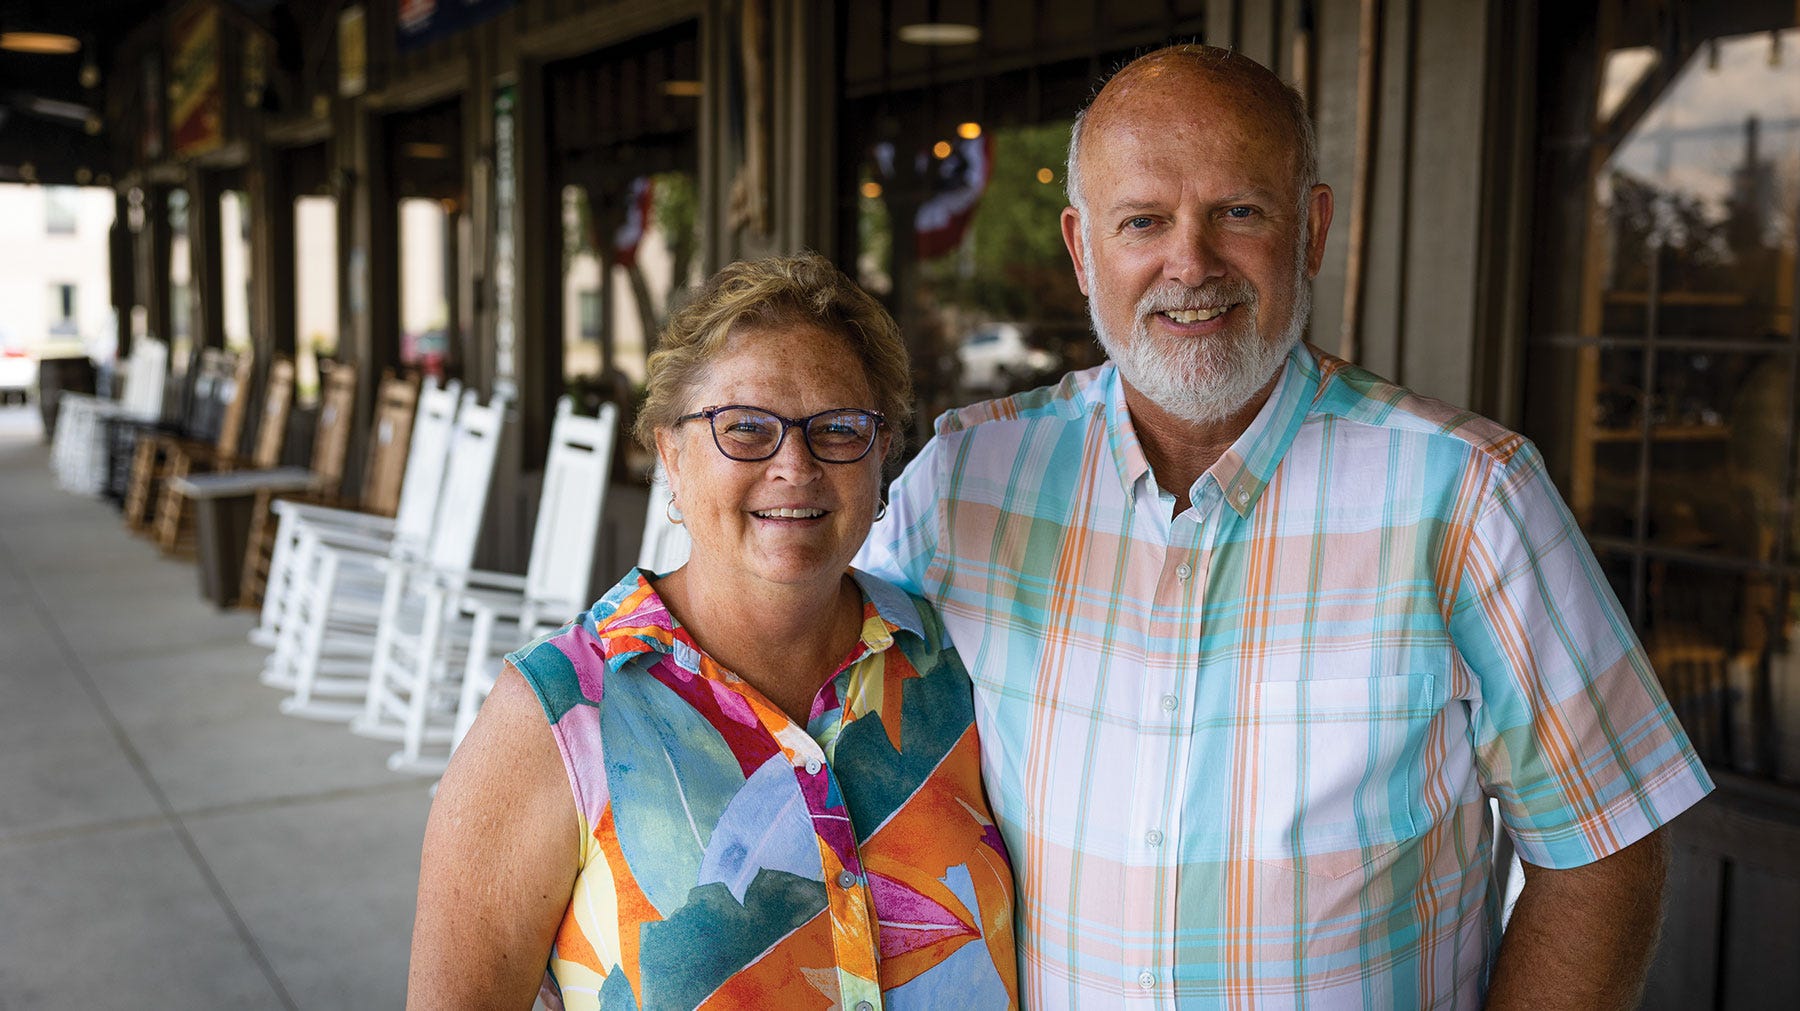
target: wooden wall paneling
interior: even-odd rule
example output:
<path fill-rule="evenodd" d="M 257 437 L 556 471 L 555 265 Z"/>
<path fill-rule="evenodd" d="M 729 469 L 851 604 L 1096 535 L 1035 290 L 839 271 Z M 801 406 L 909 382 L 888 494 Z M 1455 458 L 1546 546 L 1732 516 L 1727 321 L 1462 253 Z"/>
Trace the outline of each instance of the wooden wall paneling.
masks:
<path fill-rule="evenodd" d="M 708 277 L 727 261 L 736 241 L 730 236 L 725 195 L 731 176 L 729 160 L 732 156 L 725 93 L 729 70 L 729 48 L 735 41 L 724 13 L 725 0 L 706 0 L 705 12 L 699 23 L 700 74 L 705 86 L 700 100 L 699 219 L 703 224 L 701 231 L 702 273 Z"/>
<path fill-rule="evenodd" d="M 285 150 L 257 143 L 253 162 L 247 173 L 251 219 L 257 225 L 251 228 L 252 281 L 251 324 L 253 337 L 266 344 L 266 355 L 282 354 L 293 358 L 297 351 L 295 284 L 295 193 L 292 177 L 284 165 Z"/>
<path fill-rule="evenodd" d="M 143 298 L 148 309 L 150 334 L 172 343 L 174 338 L 174 322 L 169 294 L 169 282 L 171 266 L 172 236 L 168 221 L 168 187 L 160 185 L 144 185 L 144 227 L 139 234 L 144 265 L 140 280 L 144 287 Z M 186 370 L 187 362 L 176 363 L 171 356 L 171 368 Z"/>
<path fill-rule="evenodd" d="M 1487 74 L 1486 3 L 1482 0 L 1443 0 L 1418 4 L 1412 63 L 1419 78 L 1414 93 L 1412 164 L 1408 198 L 1407 296 L 1401 363 L 1402 381 L 1419 392 L 1463 405 L 1472 397 L 1478 247 L 1497 238 L 1480 234 L 1482 197 L 1490 173 L 1482 161 L 1484 127 L 1481 116 Z"/>
<path fill-rule="evenodd" d="M 1495 173 L 1483 190 L 1477 236 L 1477 276 L 1469 407 L 1516 430 L 1523 425 L 1523 383 L 1530 267 L 1536 247 L 1533 237 L 1536 166 L 1537 46 L 1537 0 L 1491 5 L 1488 49 L 1492 70 L 1485 77 L 1483 163 Z"/>
<path fill-rule="evenodd" d="M 788 249 L 828 250 L 837 227 L 836 195 L 839 190 L 836 168 L 838 93 L 833 84 L 838 78 L 835 49 L 830 42 L 837 37 L 834 5 L 788 0 L 780 4 L 772 35 L 775 59 L 779 138 L 774 150 L 777 220 L 783 223 L 783 245 Z M 976 19 L 973 11 L 955 15 Z"/>
<path fill-rule="evenodd" d="M 1318 140 L 1321 180 L 1333 188 L 1335 208 L 1323 263 L 1314 283 L 1313 313 L 1309 339 L 1328 350 L 1334 349 L 1340 329 L 1349 250 L 1348 210 L 1353 177 L 1358 68 L 1357 62 L 1358 0 L 1316 0 L 1313 44 L 1314 85 L 1310 103 Z"/>
<path fill-rule="evenodd" d="M 1281 0 L 1261 0 L 1240 4 L 1237 22 L 1237 51 L 1278 72 L 1281 70 L 1281 47 L 1277 43 L 1277 32 L 1281 10 L 1286 4 Z"/>
<path fill-rule="evenodd" d="M 1713 848 L 1685 844 L 1677 837 L 1671 839 L 1671 858 L 1664 899 L 1664 927 L 1646 986 L 1642 1011 L 1690 1011 L 1711 1006 L 1717 985 L 1717 944 L 1725 874 L 1724 863 Z"/>
<path fill-rule="evenodd" d="M 1792 866 L 1793 849 L 1785 866 L 1777 868 L 1766 864 L 1732 863 L 1727 892 L 1728 919 L 1724 925 L 1724 964 L 1719 967 L 1721 1008 L 1793 1008 L 1800 1005 L 1800 902 L 1800 870 Z"/>
<path fill-rule="evenodd" d="M 1417 183 L 1413 175 L 1417 157 L 1417 93 L 1425 86 L 1416 75 L 1418 0 L 1388 0 L 1382 6 L 1368 200 L 1368 222 L 1358 347 L 1358 363 L 1400 383 L 1408 382 L 1404 359 L 1412 289 L 1416 281 L 1412 274 L 1411 224 L 1417 212 L 1412 200 Z M 1349 196 L 1340 203 L 1347 233 Z M 1346 15 L 1357 16 L 1359 3 L 1347 3 Z"/>
<path fill-rule="evenodd" d="M 1205 9 L 1206 24 L 1204 42 L 1210 45 L 1225 47 L 1234 47 L 1239 43 L 1241 23 L 1241 9 L 1244 4 L 1260 2 L 1257 0 L 1215 0 L 1206 4 Z"/>

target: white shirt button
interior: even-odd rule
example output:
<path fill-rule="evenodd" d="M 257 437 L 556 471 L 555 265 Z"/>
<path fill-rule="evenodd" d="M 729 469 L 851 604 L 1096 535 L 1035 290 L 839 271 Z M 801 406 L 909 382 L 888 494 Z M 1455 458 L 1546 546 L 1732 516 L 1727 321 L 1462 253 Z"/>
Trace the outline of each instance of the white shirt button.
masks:
<path fill-rule="evenodd" d="M 1177 567 L 1176 572 L 1178 579 L 1184 582 L 1188 580 L 1192 574 L 1192 569 L 1190 565 L 1184 562 Z"/>
<path fill-rule="evenodd" d="M 1240 504 L 1244 504 L 1248 502 L 1250 495 L 1249 491 L 1241 489 L 1237 492 L 1236 499 Z"/>
<path fill-rule="evenodd" d="M 816 758 L 808 758 L 805 764 L 805 771 L 810 775 L 816 775 L 820 770 L 823 764 Z"/>
<path fill-rule="evenodd" d="M 854 887 L 857 883 L 857 876 L 846 870 L 839 873 L 837 879 L 837 883 L 842 888 L 848 889 Z"/>
<path fill-rule="evenodd" d="M 855 1006 L 855 1011 L 874 1011 L 874 1007 L 871 1002 L 864 1000 L 858 1002 Z"/>
<path fill-rule="evenodd" d="M 1167 694 L 1162 697 L 1160 702 L 1161 708 L 1165 711 L 1171 712 L 1175 711 L 1178 705 L 1178 700 L 1176 696 L 1172 694 Z"/>
<path fill-rule="evenodd" d="M 1156 978 L 1154 974 L 1148 970 L 1144 970 L 1138 975 L 1137 980 L 1140 986 L 1145 989 L 1150 989 L 1154 987 L 1156 982 Z"/>
<path fill-rule="evenodd" d="M 1152 847 L 1160 846 L 1163 841 L 1164 837 L 1163 833 L 1159 830 L 1155 829 L 1149 829 L 1145 835 L 1145 842 Z"/>

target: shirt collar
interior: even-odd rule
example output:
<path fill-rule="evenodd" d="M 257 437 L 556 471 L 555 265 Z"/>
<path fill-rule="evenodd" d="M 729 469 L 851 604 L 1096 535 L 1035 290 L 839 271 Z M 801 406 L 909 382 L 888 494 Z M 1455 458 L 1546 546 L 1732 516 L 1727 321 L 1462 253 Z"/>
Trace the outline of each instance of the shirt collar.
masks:
<path fill-rule="evenodd" d="M 1190 490 L 1190 501 L 1199 502 L 1206 481 L 1215 481 L 1227 504 L 1241 515 L 1248 515 L 1259 500 L 1317 398 L 1321 387 L 1321 372 L 1311 345 L 1298 341 L 1283 364 L 1273 392 L 1247 428 Z M 1108 442 L 1123 488 L 1129 497 L 1137 481 L 1149 474 L 1149 466 L 1126 408 L 1122 380 L 1115 365 L 1108 362 L 1099 376 L 1097 409 L 1103 411 Z"/>
<path fill-rule="evenodd" d="M 1201 479 L 1203 483 L 1209 475 L 1215 480 L 1227 504 L 1242 516 L 1247 516 L 1255 507 L 1317 399 L 1321 385 L 1320 368 L 1309 344 L 1297 342 L 1283 366 L 1273 392 L 1248 427 Z"/>
<path fill-rule="evenodd" d="M 691 650 L 689 633 L 679 625 L 651 584 L 654 574 L 638 567 L 621 579 L 588 614 L 583 623 L 590 626 L 611 675 L 645 653 L 673 654 L 697 665 L 697 657 L 684 657 Z M 872 653 L 892 647 L 896 630 L 924 637 L 924 622 L 914 599 L 893 584 L 854 568 L 849 571 L 861 594 L 865 618 L 860 639 Z"/>

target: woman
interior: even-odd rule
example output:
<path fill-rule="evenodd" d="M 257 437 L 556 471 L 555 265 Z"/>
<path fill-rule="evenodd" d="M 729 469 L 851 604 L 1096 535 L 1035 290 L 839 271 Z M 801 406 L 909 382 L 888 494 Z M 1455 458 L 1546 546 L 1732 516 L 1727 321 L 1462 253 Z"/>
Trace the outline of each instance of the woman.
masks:
<path fill-rule="evenodd" d="M 970 682 L 928 604 L 847 566 L 880 509 L 881 463 L 897 450 L 912 394 L 899 330 L 883 309 L 820 256 L 732 264 L 670 322 L 650 363 L 649 395 L 636 434 L 660 455 L 675 499 L 669 515 L 693 536 L 689 563 L 665 576 L 633 570 L 575 623 L 516 652 L 444 777 L 427 826 L 409 986 L 409 1007 L 528 1007 L 537 988 L 552 1007 L 940 1008 L 1016 1006 L 1010 866 L 981 791 Z"/>

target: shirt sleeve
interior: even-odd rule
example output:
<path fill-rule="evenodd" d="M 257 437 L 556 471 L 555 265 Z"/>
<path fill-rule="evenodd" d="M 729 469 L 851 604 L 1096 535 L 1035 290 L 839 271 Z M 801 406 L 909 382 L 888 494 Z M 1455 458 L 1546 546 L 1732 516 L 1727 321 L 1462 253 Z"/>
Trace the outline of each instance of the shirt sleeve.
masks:
<path fill-rule="evenodd" d="M 939 505 L 945 492 L 940 479 L 944 435 L 932 438 L 889 488 L 887 510 L 884 518 L 874 525 L 853 563 L 856 567 L 885 579 L 918 596 L 926 596 L 925 575 L 936 553 L 941 516 Z"/>
<path fill-rule="evenodd" d="M 1713 785 L 1665 698 L 1659 681 L 1587 542 L 1551 482 L 1535 447 L 1526 444 L 1498 466 L 1473 519 L 1450 626 L 1460 657 L 1473 674 L 1472 724 L 1478 769 L 1487 792 L 1498 799 L 1502 816 L 1522 859 L 1540 866 L 1563 869 L 1593 862 L 1642 838 L 1706 795 Z"/>

